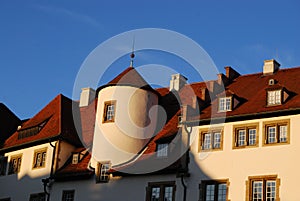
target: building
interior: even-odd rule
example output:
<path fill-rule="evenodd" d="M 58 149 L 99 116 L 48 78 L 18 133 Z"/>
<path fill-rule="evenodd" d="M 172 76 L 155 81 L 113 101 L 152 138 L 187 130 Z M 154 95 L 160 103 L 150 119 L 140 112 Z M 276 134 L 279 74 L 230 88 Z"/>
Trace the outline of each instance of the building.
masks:
<path fill-rule="evenodd" d="M 127 68 L 110 82 L 96 90 L 83 88 L 79 102 L 73 101 L 60 94 L 34 117 L 21 123 L 16 131 L 4 138 L 0 153 L 3 159 L 0 181 L 2 187 L 0 191 L 0 200 L 106 200 L 120 200 L 170 201 L 181 200 L 218 201 L 269 201 L 273 200 L 298 201 L 300 196 L 296 191 L 300 165 L 297 160 L 297 156 L 300 152 L 300 138 L 298 134 L 300 118 L 300 67 L 280 69 L 280 64 L 274 60 L 265 60 L 262 72 L 246 75 L 241 75 L 231 67 L 225 67 L 226 74 L 219 74 L 217 80 L 193 83 L 187 83 L 187 78 L 179 74 L 172 75 L 169 87 L 153 89 L 132 66 Z"/>

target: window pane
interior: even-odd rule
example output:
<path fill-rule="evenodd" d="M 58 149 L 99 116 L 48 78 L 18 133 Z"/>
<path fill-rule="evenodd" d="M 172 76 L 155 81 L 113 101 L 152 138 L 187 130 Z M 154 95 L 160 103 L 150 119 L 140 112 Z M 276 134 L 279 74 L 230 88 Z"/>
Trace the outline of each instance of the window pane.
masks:
<path fill-rule="evenodd" d="M 203 145 L 203 149 L 206 150 L 210 149 L 211 147 L 211 134 L 210 133 L 206 133 L 205 135 L 204 133 Z"/>
<path fill-rule="evenodd" d="M 267 181 L 266 184 L 266 200 L 269 201 L 275 201 L 276 193 L 276 181 Z"/>
<path fill-rule="evenodd" d="M 207 185 L 206 188 L 206 197 L 205 201 L 214 201 L 215 189 L 215 185 L 213 184 L 211 185 Z"/>
<path fill-rule="evenodd" d="M 225 111 L 225 99 L 224 98 L 220 98 L 219 101 L 219 111 Z"/>
<path fill-rule="evenodd" d="M 232 110 L 231 109 L 231 97 L 227 97 L 226 100 L 226 111 Z"/>
<path fill-rule="evenodd" d="M 173 187 L 165 187 L 165 190 L 164 201 L 172 201 L 173 193 Z"/>
<path fill-rule="evenodd" d="M 159 201 L 160 195 L 160 188 L 158 187 L 154 187 L 152 188 L 151 197 L 151 201 Z"/>
<path fill-rule="evenodd" d="M 101 163 L 100 172 L 100 181 L 108 181 L 109 179 L 109 174 L 108 172 L 110 168 L 110 164 L 108 163 L 103 163 L 102 165 Z"/>
<path fill-rule="evenodd" d="M 226 201 L 227 189 L 227 188 L 226 184 L 218 184 L 218 201 Z"/>
<path fill-rule="evenodd" d="M 275 93 L 275 104 L 281 104 L 281 90 L 276 90 Z"/>
<path fill-rule="evenodd" d="M 270 127 L 268 127 L 267 142 L 270 143 L 276 143 L 276 127 L 274 126 Z"/>
<path fill-rule="evenodd" d="M 283 125 L 279 126 L 279 138 L 280 142 L 287 142 L 287 125 Z"/>
<path fill-rule="evenodd" d="M 256 145 L 256 129 L 249 129 L 249 145 L 251 146 L 252 145 Z"/>
<path fill-rule="evenodd" d="M 66 190 L 68 191 L 63 191 L 63 194 L 62 201 L 73 201 L 74 200 L 74 196 L 75 192 L 74 190 Z"/>
<path fill-rule="evenodd" d="M 166 157 L 168 154 L 168 144 L 164 143 L 165 144 L 158 144 L 157 147 L 157 156 L 160 157 Z"/>
<path fill-rule="evenodd" d="M 246 143 L 246 131 L 244 130 L 239 130 L 238 133 L 238 146 L 245 146 L 246 145 L 245 141 Z"/>
<path fill-rule="evenodd" d="M 253 201 L 262 201 L 263 199 L 263 182 L 261 181 L 254 181 L 253 184 L 253 190 L 252 197 Z"/>
<path fill-rule="evenodd" d="M 214 140 L 213 147 L 214 149 L 218 149 L 221 148 L 221 133 L 217 132 L 219 133 L 214 133 Z"/>
<path fill-rule="evenodd" d="M 275 91 L 268 91 L 268 104 L 270 105 L 271 104 L 275 104 Z"/>

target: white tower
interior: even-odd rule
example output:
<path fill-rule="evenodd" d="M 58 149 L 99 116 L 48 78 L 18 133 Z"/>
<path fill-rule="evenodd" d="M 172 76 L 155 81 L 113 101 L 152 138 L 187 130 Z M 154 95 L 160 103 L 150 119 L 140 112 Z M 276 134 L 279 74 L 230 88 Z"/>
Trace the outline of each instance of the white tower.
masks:
<path fill-rule="evenodd" d="M 95 162 L 109 161 L 112 166 L 122 164 L 127 162 L 134 158 L 137 154 L 141 152 L 147 143 L 155 133 L 156 127 L 158 96 L 157 92 L 151 88 L 141 76 L 133 67 L 129 67 L 115 78 L 107 84 L 98 88 L 96 97 L 98 97 L 96 117 L 92 154 L 93 158 L 92 166 L 95 166 Z"/>

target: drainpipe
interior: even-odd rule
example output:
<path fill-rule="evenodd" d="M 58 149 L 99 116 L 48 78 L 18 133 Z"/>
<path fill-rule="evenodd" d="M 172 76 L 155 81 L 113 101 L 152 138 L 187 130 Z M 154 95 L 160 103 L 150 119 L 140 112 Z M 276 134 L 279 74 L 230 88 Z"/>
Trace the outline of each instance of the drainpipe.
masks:
<path fill-rule="evenodd" d="M 184 182 L 184 176 L 182 173 L 181 178 L 181 183 L 184 189 L 183 197 L 183 201 L 186 201 L 186 197 L 187 187 L 185 183 Z"/>
<path fill-rule="evenodd" d="M 50 201 L 50 192 L 46 191 L 48 190 L 46 189 L 51 187 L 51 182 L 53 178 L 54 171 L 54 167 L 56 169 L 57 162 L 56 157 L 58 153 L 56 152 L 58 151 L 57 147 L 58 141 L 57 141 L 54 146 L 52 143 L 53 142 L 49 142 L 50 145 L 53 149 L 51 168 L 50 172 L 50 176 L 48 178 L 44 179 L 42 179 L 42 181 L 44 188 L 44 193 L 46 194 L 47 198 L 47 199 L 45 200 Z"/>

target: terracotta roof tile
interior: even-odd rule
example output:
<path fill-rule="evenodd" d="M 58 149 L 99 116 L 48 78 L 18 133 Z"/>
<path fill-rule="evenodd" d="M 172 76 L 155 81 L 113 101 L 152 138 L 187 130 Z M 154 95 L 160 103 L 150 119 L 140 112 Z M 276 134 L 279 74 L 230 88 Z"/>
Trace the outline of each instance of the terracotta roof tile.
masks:
<path fill-rule="evenodd" d="M 64 96 L 60 94 L 55 98 L 46 106 L 38 113 L 33 117 L 27 121 L 22 124 L 22 128 L 16 132 L 4 142 L 2 149 L 6 149 L 16 147 L 23 145 L 29 144 L 58 137 L 76 145 L 81 144 L 76 132 L 73 119 L 72 112 L 72 107 L 74 103 L 77 108 L 77 104 Z M 33 135 L 26 137 L 19 137 L 19 134 L 27 129 L 33 128 L 37 127 L 44 123 L 45 123 L 39 132 Z"/>
<path fill-rule="evenodd" d="M 55 176 L 54 176 L 56 180 L 67 180 L 65 179 L 72 180 L 86 178 L 88 178 L 94 174 L 94 171 L 93 171 L 88 168 L 91 157 L 91 155 L 88 151 L 77 164 L 72 164 L 72 156 L 68 159 L 65 165 L 55 173 Z"/>

